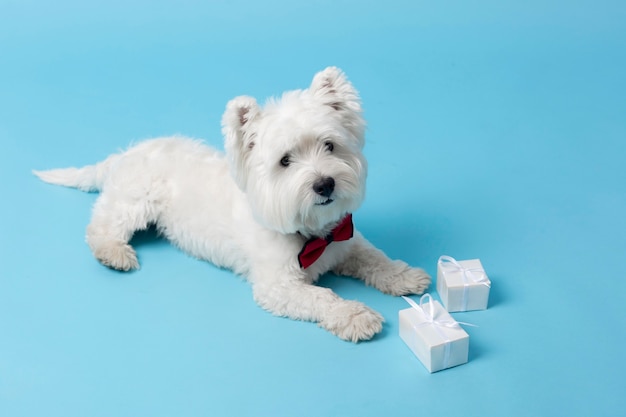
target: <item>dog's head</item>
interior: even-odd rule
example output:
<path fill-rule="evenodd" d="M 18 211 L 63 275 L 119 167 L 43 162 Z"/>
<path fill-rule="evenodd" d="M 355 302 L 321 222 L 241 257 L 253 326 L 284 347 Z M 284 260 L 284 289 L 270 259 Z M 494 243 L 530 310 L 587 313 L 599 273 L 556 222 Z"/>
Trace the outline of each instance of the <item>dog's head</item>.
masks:
<path fill-rule="evenodd" d="M 300 232 L 306 236 L 323 236 L 347 213 L 356 210 L 364 199 L 367 164 L 363 154 L 365 123 L 361 115 L 361 107 L 358 93 L 338 68 L 330 67 L 316 74 L 309 89 L 286 92 L 280 99 L 270 99 L 262 109 L 253 98 L 244 96 L 235 98 L 228 103 L 222 122 L 226 150 L 235 182 L 246 194 L 256 218 L 267 227 L 285 233 Z"/>

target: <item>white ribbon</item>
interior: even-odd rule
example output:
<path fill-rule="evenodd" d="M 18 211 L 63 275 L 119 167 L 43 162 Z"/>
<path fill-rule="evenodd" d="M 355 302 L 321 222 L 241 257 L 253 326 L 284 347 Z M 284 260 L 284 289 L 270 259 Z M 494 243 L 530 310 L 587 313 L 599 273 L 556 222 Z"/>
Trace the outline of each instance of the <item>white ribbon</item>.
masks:
<path fill-rule="evenodd" d="M 412 307 L 421 313 L 424 317 L 425 321 L 417 325 L 412 326 L 415 328 L 431 325 L 437 333 L 444 341 L 444 352 L 443 369 L 448 368 L 451 352 L 451 341 L 441 329 L 442 327 L 449 328 L 458 328 L 460 324 L 475 326 L 471 324 L 462 322 L 458 322 L 454 320 L 439 320 L 435 319 L 435 307 L 430 294 L 426 293 L 420 299 L 419 304 L 407 297 L 403 296 L 402 298 Z M 429 305 L 427 310 L 425 304 Z"/>
<path fill-rule="evenodd" d="M 468 305 L 468 290 L 471 283 L 486 285 L 490 289 L 490 283 L 483 268 L 466 268 L 462 266 L 453 258 L 449 256 L 441 256 L 438 261 L 438 264 L 444 269 L 449 272 L 460 272 L 463 280 L 463 287 L 464 285 L 462 300 L 462 310 L 466 312 Z"/>

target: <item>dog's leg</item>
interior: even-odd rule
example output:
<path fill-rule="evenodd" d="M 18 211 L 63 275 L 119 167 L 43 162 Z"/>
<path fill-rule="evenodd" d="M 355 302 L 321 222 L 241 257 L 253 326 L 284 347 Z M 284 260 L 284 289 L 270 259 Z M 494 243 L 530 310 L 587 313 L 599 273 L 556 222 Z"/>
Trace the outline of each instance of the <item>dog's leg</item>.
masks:
<path fill-rule="evenodd" d="M 253 285 L 254 297 L 256 302 L 263 308 L 276 315 L 301 320 L 316 322 L 321 326 L 342 339 L 354 342 L 371 339 L 374 335 L 382 330 L 383 316 L 359 302 L 342 299 L 330 289 L 316 286 L 290 277 L 284 280 L 277 279 L 263 280 L 256 279 Z"/>
<path fill-rule="evenodd" d="M 86 240 L 96 258 L 104 265 L 117 270 L 128 271 L 140 267 L 134 250 L 129 243 L 135 231 L 147 228 L 149 221 L 146 215 L 147 211 L 143 204 L 108 198 L 111 197 L 104 193 L 97 200 L 94 207 L 91 221 L 87 228 Z"/>
<path fill-rule="evenodd" d="M 383 252 L 376 248 L 359 234 L 356 234 L 351 244 L 351 248 L 347 257 L 333 269 L 336 274 L 355 277 L 364 280 L 366 284 L 374 287 L 385 293 L 394 295 L 421 294 L 427 289 L 431 282 L 430 276 L 420 268 L 413 268 L 402 261 L 389 259 Z"/>

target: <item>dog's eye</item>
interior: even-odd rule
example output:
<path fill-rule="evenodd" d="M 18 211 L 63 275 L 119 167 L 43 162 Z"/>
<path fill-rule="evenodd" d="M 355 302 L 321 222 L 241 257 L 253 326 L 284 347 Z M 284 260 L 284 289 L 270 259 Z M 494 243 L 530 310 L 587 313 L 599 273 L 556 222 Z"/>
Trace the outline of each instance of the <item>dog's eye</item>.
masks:
<path fill-rule="evenodd" d="M 280 161 L 281 166 L 286 167 L 288 167 L 290 164 L 291 163 L 289 155 L 288 156 L 287 154 L 283 156 Z"/>
<path fill-rule="evenodd" d="M 326 141 L 325 144 L 325 149 L 330 152 L 333 152 L 334 148 L 334 144 L 330 141 Z"/>

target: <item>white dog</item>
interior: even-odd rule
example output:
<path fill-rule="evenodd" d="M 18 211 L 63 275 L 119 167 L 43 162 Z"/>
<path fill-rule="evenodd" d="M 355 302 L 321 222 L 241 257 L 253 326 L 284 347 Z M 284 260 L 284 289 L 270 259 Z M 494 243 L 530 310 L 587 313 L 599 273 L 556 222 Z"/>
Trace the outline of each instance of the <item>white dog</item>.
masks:
<path fill-rule="evenodd" d="M 320 275 L 329 271 L 358 278 L 386 293 L 395 295 L 424 293 L 431 279 L 424 271 L 390 259 L 353 229 L 351 215 L 364 200 L 367 164 L 362 152 L 365 128 L 358 93 L 339 69 L 332 67 L 316 74 L 309 89 L 287 92 L 279 99 L 270 99 L 262 109 L 253 98 L 242 96 L 229 102 L 222 120 L 226 157 L 198 141 L 180 137 L 147 140 L 92 166 L 35 172 L 43 181 L 90 191 L 100 191 L 85 238 L 96 258 L 106 266 L 123 271 L 139 268 L 136 254 L 129 242 L 135 232 L 155 224 L 159 232 L 185 252 L 245 276 L 252 285 L 255 300 L 260 306 L 276 315 L 315 322 L 339 337 L 354 342 L 370 339 L 382 329 L 383 317 L 360 302 L 344 300 L 330 290 L 314 285 Z"/>

